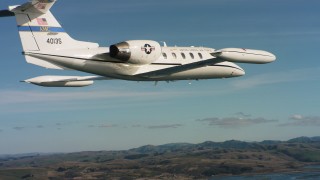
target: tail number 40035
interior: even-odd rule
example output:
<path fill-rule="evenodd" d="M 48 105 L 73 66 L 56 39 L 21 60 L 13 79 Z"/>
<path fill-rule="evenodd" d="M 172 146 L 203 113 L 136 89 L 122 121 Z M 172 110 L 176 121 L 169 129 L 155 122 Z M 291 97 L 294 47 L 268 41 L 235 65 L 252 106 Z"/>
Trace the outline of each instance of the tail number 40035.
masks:
<path fill-rule="evenodd" d="M 62 42 L 61 38 L 48 38 L 47 41 L 48 44 L 62 44 Z"/>

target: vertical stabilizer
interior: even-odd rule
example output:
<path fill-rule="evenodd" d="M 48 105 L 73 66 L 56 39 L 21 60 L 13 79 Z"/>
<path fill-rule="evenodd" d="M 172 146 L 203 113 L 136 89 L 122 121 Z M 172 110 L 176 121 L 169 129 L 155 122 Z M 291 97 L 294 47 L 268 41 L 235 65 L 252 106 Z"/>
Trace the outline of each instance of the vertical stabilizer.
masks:
<path fill-rule="evenodd" d="M 69 49 L 95 48 L 99 45 L 95 43 L 84 42 L 75 40 L 68 35 L 50 11 L 50 9 L 56 1 L 54 0 L 31 0 L 33 1 L 24 4 L 20 6 L 15 6 L 9 7 L 9 10 L 15 14 L 17 21 L 19 34 L 21 39 L 22 44 L 24 52 L 33 51 L 47 51 Z"/>

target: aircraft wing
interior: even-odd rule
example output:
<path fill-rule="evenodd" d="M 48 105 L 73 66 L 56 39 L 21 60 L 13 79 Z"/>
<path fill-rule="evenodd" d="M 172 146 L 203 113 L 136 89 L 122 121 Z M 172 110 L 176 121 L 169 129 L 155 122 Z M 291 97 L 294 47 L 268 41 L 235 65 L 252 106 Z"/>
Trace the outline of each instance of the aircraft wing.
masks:
<path fill-rule="evenodd" d="M 167 76 L 172 74 L 177 73 L 188 70 L 204 67 L 210 65 L 219 63 L 224 61 L 226 61 L 219 58 L 214 57 L 214 58 L 209 59 L 192 63 L 187 64 L 179 65 L 172 67 L 167 68 L 149 72 L 146 73 L 136 74 L 136 76 L 145 77 L 158 77 Z"/>

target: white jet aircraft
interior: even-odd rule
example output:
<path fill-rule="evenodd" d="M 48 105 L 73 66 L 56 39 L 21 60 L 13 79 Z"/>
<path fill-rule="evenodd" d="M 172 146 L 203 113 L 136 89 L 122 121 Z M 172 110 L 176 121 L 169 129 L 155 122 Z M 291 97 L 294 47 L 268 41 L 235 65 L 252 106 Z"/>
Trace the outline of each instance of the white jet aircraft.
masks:
<path fill-rule="evenodd" d="M 70 37 L 55 18 L 50 11 L 56 0 L 33 0 L 22 5 L 16 6 L 10 6 L 8 10 L 4 10 L 0 11 L 0 17 L 12 16 L 16 16 L 19 33 L 23 48 L 23 53 L 28 63 L 52 69 L 69 70 L 75 70 L 93 74 L 96 76 L 42 76 L 29 79 L 24 81 L 25 82 L 41 86 L 52 87 L 79 87 L 91 85 L 96 80 L 120 79 L 134 81 L 156 81 L 197 80 L 201 79 L 228 78 L 241 76 L 245 74 L 244 70 L 233 62 L 262 64 L 272 62 L 276 59 L 275 55 L 265 51 L 237 48 L 228 48 L 217 50 L 211 48 L 199 47 L 169 47 L 164 43 L 163 47 L 157 42 L 149 40 L 131 40 L 112 45 L 109 47 L 100 47 L 96 43 L 77 41 Z"/>

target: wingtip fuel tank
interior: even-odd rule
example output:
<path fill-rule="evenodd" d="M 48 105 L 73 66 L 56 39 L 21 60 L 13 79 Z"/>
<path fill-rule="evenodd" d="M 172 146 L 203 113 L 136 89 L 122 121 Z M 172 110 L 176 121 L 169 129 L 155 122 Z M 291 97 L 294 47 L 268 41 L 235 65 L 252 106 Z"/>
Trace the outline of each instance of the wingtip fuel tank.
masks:
<path fill-rule="evenodd" d="M 95 82 L 92 80 L 80 80 L 78 79 L 82 77 L 70 76 L 41 76 L 37 77 L 29 79 L 20 82 L 32 83 L 30 84 L 32 84 L 45 87 L 82 87 L 91 85 Z"/>
<path fill-rule="evenodd" d="M 261 50 L 246 49 L 238 48 L 226 48 L 224 49 L 218 50 L 210 54 L 216 57 L 220 58 L 227 61 L 240 63 L 244 63 L 263 64 L 272 62 L 276 60 L 276 56 L 273 54 L 269 52 Z"/>

